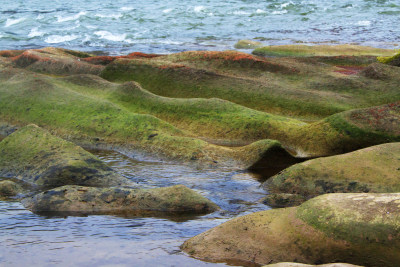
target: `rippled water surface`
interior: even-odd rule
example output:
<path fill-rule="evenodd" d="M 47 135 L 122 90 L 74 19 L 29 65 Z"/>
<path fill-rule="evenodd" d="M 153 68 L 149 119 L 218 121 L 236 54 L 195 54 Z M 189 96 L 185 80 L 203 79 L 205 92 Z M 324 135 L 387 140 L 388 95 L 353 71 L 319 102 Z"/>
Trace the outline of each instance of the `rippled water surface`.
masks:
<path fill-rule="evenodd" d="M 145 188 L 183 184 L 195 190 L 218 204 L 223 209 L 208 215 L 193 217 L 154 218 L 105 216 L 96 215 L 85 217 L 48 217 L 36 215 L 24 209 L 20 203 L 0 201 L 0 266 L 157 266 L 199 266 L 224 265 L 203 262 L 190 258 L 180 251 L 179 247 L 186 239 L 205 231 L 233 217 L 270 208 L 258 202 L 265 194 L 255 176 L 251 174 L 227 169 L 211 170 L 201 170 L 166 162 L 137 161 L 115 152 L 95 151 L 94 153 L 115 169 Z"/>
<path fill-rule="evenodd" d="M 263 1 L 243 0 L 203 0 L 169 1 L 151 0 L 141 1 L 119 0 L 77 0 L 73 1 L 59 0 L 2 0 L 0 7 L 0 49 L 30 48 L 46 46 L 59 46 L 88 51 L 99 50 L 114 54 L 119 54 L 134 51 L 166 53 L 200 49 L 211 50 L 231 49 L 236 40 L 257 38 L 268 44 L 283 44 L 303 42 L 354 43 L 383 47 L 393 47 L 399 42 L 400 32 L 399 28 L 400 4 L 398 0 L 272 0 Z"/>

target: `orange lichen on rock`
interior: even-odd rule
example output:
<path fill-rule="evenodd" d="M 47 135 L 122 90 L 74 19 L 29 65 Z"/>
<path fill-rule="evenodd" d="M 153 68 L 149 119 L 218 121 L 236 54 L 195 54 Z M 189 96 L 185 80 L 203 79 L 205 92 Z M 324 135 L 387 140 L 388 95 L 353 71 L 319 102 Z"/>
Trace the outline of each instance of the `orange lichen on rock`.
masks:
<path fill-rule="evenodd" d="M 0 51 L 0 57 L 15 57 L 23 53 L 26 50 L 3 50 L 5 51 Z"/>
<path fill-rule="evenodd" d="M 335 67 L 339 68 L 333 71 L 339 73 L 346 75 L 353 75 L 357 74 L 366 67 L 360 66 L 337 66 Z"/>

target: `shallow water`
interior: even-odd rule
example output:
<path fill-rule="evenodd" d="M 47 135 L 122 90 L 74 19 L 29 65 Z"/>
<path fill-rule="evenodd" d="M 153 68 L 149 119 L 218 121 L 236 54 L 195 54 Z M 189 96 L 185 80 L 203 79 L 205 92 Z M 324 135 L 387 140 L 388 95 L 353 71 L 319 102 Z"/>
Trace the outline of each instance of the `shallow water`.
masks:
<path fill-rule="evenodd" d="M 218 204 L 223 210 L 207 215 L 195 217 L 173 217 L 169 218 L 139 217 L 124 217 L 97 215 L 85 217 L 50 217 L 36 215 L 24 209 L 20 203 L 0 201 L 0 266 L 69 266 L 197 266 L 226 265 L 202 262 L 189 257 L 179 250 L 179 246 L 187 239 L 239 215 L 244 215 L 252 212 L 269 209 L 269 207 L 257 202 L 266 192 L 260 188 L 260 183 L 255 175 L 226 169 L 210 170 L 200 170 L 168 162 L 146 161 L 137 161 L 116 152 L 106 151 L 91 151 L 115 169 L 141 186 L 145 188 L 183 184 L 195 190 Z"/>
<path fill-rule="evenodd" d="M 162 53 L 180 52 L 186 50 L 221 50 L 232 49 L 234 43 L 241 39 L 250 39 L 257 38 L 268 44 L 314 43 L 353 43 L 383 47 L 394 47 L 398 44 L 400 35 L 399 26 L 400 4 L 398 0 L 271 0 L 265 1 L 243 0 L 207 0 L 165 1 L 155 0 L 137 1 L 121 0 L 117 1 L 107 0 L 100 1 L 94 0 L 57 1 L 43 0 L 16 0 L 2 2 L 0 6 L 0 49 L 13 49 L 34 48 L 46 46 L 57 46 L 80 50 L 91 51 L 97 50 L 115 54 L 120 54 L 136 51 Z"/>

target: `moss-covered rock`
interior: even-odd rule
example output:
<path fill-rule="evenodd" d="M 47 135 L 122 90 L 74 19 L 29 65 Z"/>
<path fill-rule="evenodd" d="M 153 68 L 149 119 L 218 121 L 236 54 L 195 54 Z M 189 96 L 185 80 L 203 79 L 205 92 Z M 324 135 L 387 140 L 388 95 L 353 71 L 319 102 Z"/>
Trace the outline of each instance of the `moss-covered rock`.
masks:
<path fill-rule="evenodd" d="M 284 170 L 267 180 L 263 185 L 270 193 L 283 193 L 298 194 L 303 197 L 307 198 L 315 196 L 320 194 L 342 192 L 375 192 L 379 193 L 390 192 L 400 192 L 400 143 L 388 143 L 359 150 L 346 154 L 309 160 L 305 162 L 294 165 Z"/>
<path fill-rule="evenodd" d="M 287 207 L 297 206 L 307 200 L 308 199 L 304 196 L 298 194 L 280 193 L 272 193 L 270 192 L 267 196 L 262 199 L 261 198 L 261 202 L 265 204 L 274 208 L 278 208 Z"/>
<path fill-rule="evenodd" d="M 254 49 L 260 47 L 264 46 L 263 45 L 261 42 L 250 40 L 240 40 L 233 46 L 237 49 Z"/>
<path fill-rule="evenodd" d="M 28 183 L 33 184 L 41 188 L 51 188 L 71 184 L 93 186 L 115 186 L 123 184 L 128 184 L 129 180 L 119 175 L 101 161 L 91 154 L 80 147 L 52 135 L 47 131 L 35 125 L 28 125 L 15 132 L 0 142 L 0 176 L 9 177 L 15 177 Z"/>
<path fill-rule="evenodd" d="M 25 207 L 34 212 L 75 212 L 85 214 L 99 214 L 101 213 L 114 214 L 134 212 L 146 212 L 150 211 L 159 212 L 175 212 L 204 213 L 212 212 L 218 209 L 217 205 L 190 189 L 182 185 L 175 185 L 177 186 L 151 189 L 134 189 L 111 187 L 113 188 L 99 188 L 76 186 L 65 186 L 52 189 L 36 195 L 23 201 Z"/>
<path fill-rule="evenodd" d="M 49 47 L 49 48 L 27 50 L 17 56 L 10 58 L 16 67 L 25 68 L 37 72 L 60 75 L 84 73 L 91 74 L 98 74 L 102 71 L 103 67 L 99 65 L 95 65 L 84 62 L 81 58 L 89 57 L 91 55 L 82 52 L 58 48 L 53 48 Z"/>
<path fill-rule="evenodd" d="M 18 194 L 23 192 L 23 188 L 18 184 L 10 180 L 1 180 L 0 183 L 0 198 L 4 198 L 16 196 Z"/>
<path fill-rule="evenodd" d="M 382 63 L 400 67 L 400 53 L 398 53 L 392 56 L 386 57 L 378 57 L 378 61 Z"/>
<path fill-rule="evenodd" d="M 379 56 L 392 55 L 394 50 L 376 48 L 364 46 L 351 45 L 345 44 L 347 45 L 312 45 L 314 46 L 306 45 L 286 45 L 268 46 L 257 48 L 253 51 L 253 54 L 261 56 L 327 56 L 340 56 L 344 55 L 353 56 L 366 56 L 364 55 Z"/>
<path fill-rule="evenodd" d="M 304 154 L 313 157 L 332 155 L 344 153 L 366 147 L 384 143 L 400 141 L 400 102 L 395 102 L 390 104 L 362 109 L 351 110 L 343 112 L 330 116 L 323 120 L 310 124 L 287 136 L 288 139 L 285 144 L 295 144 L 291 148 L 299 154 Z"/>
<path fill-rule="evenodd" d="M 187 241 L 182 245 L 182 249 L 194 257 L 210 261 L 228 261 L 237 260 L 259 264 L 286 262 L 299 262 L 309 264 L 320 264 L 334 262 L 346 262 L 359 265 L 372 266 L 396 266 L 400 264 L 400 208 L 400 194 L 396 193 L 388 194 L 353 194 L 327 194 L 308 201 L 297 207 L 263 211 L 233 219 Z"/>

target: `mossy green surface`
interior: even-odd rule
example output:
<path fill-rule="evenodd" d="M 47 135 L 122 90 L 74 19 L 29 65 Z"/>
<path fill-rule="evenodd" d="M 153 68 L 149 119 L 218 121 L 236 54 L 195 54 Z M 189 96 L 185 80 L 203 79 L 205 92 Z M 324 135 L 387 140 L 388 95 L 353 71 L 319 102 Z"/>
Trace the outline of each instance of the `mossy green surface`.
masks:
<path fill-rule="evenodd" d="M 400 192 L 400 143 L 388 143 L 359 150 L 346 154 L 309 160 L 305 162 L 294 165 L 282 171 L 265 182 L 263 186 L 272 193 L 284 193 L 299 194 L 305 198 L 327 193 L 346 192 L 375 192 L 379 193 L 390 192 Z"/>
<path fill-rule="evenodd" d="M 233 219 L 192 238 L 185 242 L 181 248 L 191 256 L 213 262 L 227 262 L 238 260 L 249 263 L 263 264 L 285 262 L 299 262 L 309 264 L 318 264 L 334 262 L 345 262 L 365 266 L 396 266 L 400 264 L 400 237 L 399 233 L 400 221 L 400 194 L 327 194 L 308 201 L 298 207 L 270 210 L 254 213 Z"/>
<path fill-rule="evenodd" d="M 361 194 L 328 194 L 311 199 L 300 206 L 297 211 L 297 216 L 307 223 L 315 228 L 336 239 L 345 240 L 350 243 L 362 245 L 366 242 L 377 245 L 387 246 L 396 249 L 400 249 L 400 216 L 399 212 L 400 202 L 400 193 L 384 194 Z"/>
<path fill-rule="evenodd" d="M 388 49 L 382 49 L 364 46 L 350 45 L 287 45 L 279 45 L 275 46 L 268 46 L 257 48 L 253 51 L 253 54 L 263 56 L 340 56 L 344 55 L 349 56 L 364 56 L 368 55 L 373 56 L 380 56 L 391 55 L 395 51 Z"/>
<path fill-rule="evenodd" d="M 111 214 L 115 214 L 145 211 L 168 212 L 177 212 L 208 213 L 219 209 L 217 205 L 190 189 L 182 185 L 175 186 L 150 189 L 132 189 L 120 187 L 100 188 L 77 186 L 64 186 L 52 189 L 38 194 L 23 201 L 24 206 L 34 212 L 78 212 L 84 214 L 99 214 L 104 213 Z"/>
<path fill-rule="evenodd" d="M 309 119 L 319 119 L 335 113 L 351 109 L 383 104 L 400 98 L 398 87 L 398 80 L 394 83 L 389 80 L 384 81 L 370 78 L 357 74 L 369 64 L 377 60 L 373 57 L 314 57 L 306 60 L 302 58 L 261 58 L 233 51 L 223 52 L 185 52 L 148 59 L 118 59 L 107 65 L 100 75 L 107 80 L 119 82 L 132 81 L 138 82 L 147 90 L 158 95 L 177 98 L 210 98 L 215 97 L 227 100 L 254 109 L 274 114 Z M 351 66 L 354 70 L 350 71 L 351 75 L 347 75 Z"/>
<path fill-rule="evenodd" d="M 400 66 L 400 53 L 398 53 L 392 56 L 386 57 L 379 57 L 377 58 L 379 62 L 386 64 L 397 66 Z"/>
<path fill-rule="evenodd" d="M 120 57 L 110 60 L 102 73 L 103 78 L 120 81 L 134 79 L 142 83 L 130 82 L 122 84 L 107 81 L 96 75 L 88 74 L 70 75 L 74 72 L 66 72 L 58 77 L 30 68 L 34 63 L 17 65 L 22 55 L 37 54 L 36 62 L 44 61 L 43 56 L 50 54 L 60 67 L 65 57 L 80 65 L 80 58 L 62 50 L 48 48 L 41 50 L 28 50 L 17 56 L 6 59 L 19 68 L 3 67 L 0 73 L 0 119 L 10 124 L 21 125 L 35 123 L 62 137 L 90 144 L 101 143 L 128 146 L 135 149 L 142 149 L 153 154 L 184 160 L 203 160 L 209 162 L 232 161 L 249 161 L 244 157 L 255 158 L 259 156 L 248 156 L 246 150 L 224 147 L 212 144 L 233 144 L 248 145 L 261 139 L 275 139 L 301 157 L 330 155 L 349 151 L 370 145 L 398 140 L 399 134 L 388 129 L 365 128 L 362 122 L 352 120 L 342 113 L 326 118 L 329 114 L 348 109 L 354 106 L 370 106 L 376 103 L 395 101 L 400 95 L 397 84 L 395 67 L 381 70 L 390 77 L 383 81 L 361 75 L 354 77 L 334 73 L 335 68 L 329 65 L 295 59 L 268 60 L 235 51 L 215 52 L 187 52 L 163 56 Z M 289 109 L 298 114 L 305 112 L 313 118 L 322 117 L 326 119 L 311 123 L 306 123 L 280 114 L 293 114 Z M 391 107 L 388 118 L 393 118 L 400 112 L 395 107 Z M 355 89 L 358 85 L 365 85 L 371 83 L 370 87 Z M 377 90 L 376 85 L 388 86 Z M 329 88 L 330 81 L 334 81 L 334 85 Z M 263 112 L 270 109 L 273 113 Z"/>
<path fill-rule="evenodd" d="M 22 187 L 18 184 L 10 180 L 0 180 L 0 200 L 3 199 L 5 199 L 16 196 L 18 194 L 23 192 L 24 191 Z"/>
<path fill-rule="evenodd" d="M 41 188 L 51 188 L 63 185 L 72 184 L 92 186 L 115 186 L 123 184 L 129 184 L 129 180 L 119 175 L 94 156 L 80 147 L 52 135 L 47 131 L 35 125 L 28 125 L 15 132 L 0 142 L 0 176 L 7 177 L 14 177 Z"/>

